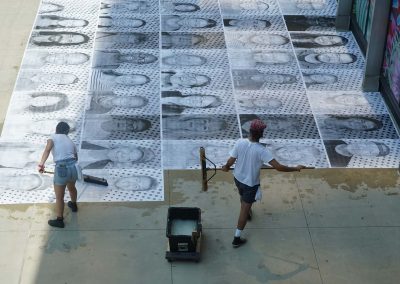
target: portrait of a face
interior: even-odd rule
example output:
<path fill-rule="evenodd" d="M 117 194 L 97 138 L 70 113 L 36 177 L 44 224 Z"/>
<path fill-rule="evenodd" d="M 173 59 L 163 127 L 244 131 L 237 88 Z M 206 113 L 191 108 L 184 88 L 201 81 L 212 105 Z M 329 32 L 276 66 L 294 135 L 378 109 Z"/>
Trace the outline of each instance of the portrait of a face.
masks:
<path fill-rule="evenodd" d="M 81 28 L 86 27 L 89 23 L 88 21 L 83 19 L 69 18 L 52 15 L 43 15 L 38 17 L 36 23 L 35 28 L 38 29 L 45 29 L 47 30 L 63 28 Z"/>
<path fill-rule="evenodd" d="M 367 117 L 342 117 L 339 116 L 335 117 L 330 117 L 325 119 L 324 122 L 325 125 L 330 128 L 343 129 L 354 131 L 373 131 L 379 129 L 383 127 L 382 122 L 376 119 L 369 118 Z"/>
<path fill-rule="evenodd" d="M 271 26 L 270 22 L 266 20 L 254 19 L 224 19 L 224 26 L 229 28 L 230 27 L 238 29 L 245 29 L 260 30 L 265 29 Z"/>
<path fill-rule="evenodd" d="M 112 133 L 113 132 L 124 132 L 128 133 L 135 132 L 142 132 L 150 129 L 152 125 L 150 121 L 146 119 L 136 118 L 114 118 L 114 117 L 110 119 L 102 122 L 100 122 L 100 126 L 104 131 Z"/>
<path fill-rule="evenodd" d="M 356 156 L 370 158 L 385 156 L 390 153 L 390 148 L 386 145 L 384 143 L 372 141 L 362 140 L 361 141 L 357 141 L 350 143 L 344 144 L 340 144 L 335 147 L 335 150 L 338 154 L 349 157 Z"/>
<path fill-rule="evenodd" d="M 166 88 L 170 87 L 191 88 L 201 87 L 205 86 L 209 84 L 211 80 L 208 76 L 201 74 L 191 73 L 187 72 L 185 73 L 163 72 L 163 82 L 162 87 L 166 87 Z"/>
<path fill-rule="evenodd" d="M 199 17 L 191 17 L 175 15 L 166 15 L 162 17 L 162 30 L 165 31 L 175 31 L 184 29 L 188 30 L 197 29 L 203 29 L 212 28 L 216 26 L 216 21 L 212 19 Z"/>
<path fill-rule="evenodd" d="M 319 31 L 324 30 L 328 31 L 335 30 L 335 17 L 319 16 L 289 15 L 285 15 L 284 17 L 287 27 L 289 31 L 312 31 L 317 30 Z"/>
<path fill-rule="evenodd" d="M 124 28 L 140 28 L 146 25 L 146 21 L 142 20 L 144 19 L 130 17 L 130 18 L 121 17 L 107 16 L 100 16 L 99 18 L 98 27 L 101 28 L 109 28 L 113 27 Z"/>
<path fill-rule="evenodd" d="M 260 108 L 268 110 L 275 110 L 281 108 L 283 104 L 280 100 L 274 98 L 262 99 L 264 98 L 260 98 L 258 99 L 240 99 L 237 101 L 240 107 L 251 109 L 256 108 Z"/>
<path fill-rule="evenodd" d="M 269 9 L 269 4 L 265 1 L 259 0 L 255 1 L 247 0 L 240 0 L 239 3 L 240 1 L 239 5 L 240 9 L 247 11 L 265 11 Z"/>
<path fill-rule="evenodd" d="M 43 14 L 59 12 L 64 10 L 64 7 L 65 6 L 54 3 L 48 2 L 42 2 L 40 6 L 39 14 Z"/>
<path fill-rule="evenodd" d="M 42 31 L 40 32 L 36 32 L 32 33 L 31 40 L 31 44 L 38 46 L 46 46 L 50 47 L 59 46 L 71 46 L 80 45 L 88 42 L 90 38 L 86 35 L 81 33 L 71 32 L 60 32 Z"/>
<path fill-rule="evenodd" d="M 315 165 L 321 157 L 321 152 L 317 147 L 309 145 L 287 145 L 279 146 L 275 145 L 274 147 L 270 148 L 274 156 L 277 160 L 279 162 L 286 165 L 296 165 L 300 164 L 307 165 Z"/>
<path fill-rule="evenodd" d="M 41 113 L 52 112 L 60 110 L 68 106 L 69 104 L 68 98 L 65 94 L 57 92 L 37 92 L 30 94 L 29 106 L 28 108 L 31 112 L 36 113 Z"/>
<path fill-rule="evenodd" d="M 319 84 L 325 84 L 323 85 L 333 84 L 337 82 L 338 82 L 338 77 L 335 75 L 326 73 L 322 73 L 304 74 L 303 72 L 303 78 L 305 83 L 307 87 L 312 85 Z"/>
<path fill-rule="evenodd" d="M 87 54 L 83 53 L 57 53 L 53 54 L 50 54 L 44 57 L 45 62 L 50 64 L 59 65 L 79 65 L 84 63 L 88 61 L 90 57 Z"/>
<path fill-rule="evenodd" d="M 95 98 L 95 100 L 101 107 L 108 108 L 110 109 L 115 107 L 122 108 L 140 108 L 144 106 L 148 103 L 148 99 L 144 97 L 140 96 L 124 96 L 126 97 L 111 95 L 100 95 Z"/>
<path fill-rule="evenodd" d="M 199 66 L 203 65 L 207 62 L 206 58 L 205 58 L 201 56 L 190 54 L 176 54 L 178 55 L 174 55 L 163 57 L 162 62 L 164 65 L 173 66 L 179 66 L 183 67 L 188 66 Z"/>
<path fill-rule="evenodd" d="M 342 36 L 329 34 L 297 33 L 291 33 L 292 42 L 295 48 L 321 48 L 326 47 L 345 46 L 349 41 L 348 39 Z"/>
<path fill-rule="evenodd" d="M 191 48 L 206 42 L 208 40 L 203 35 L 197 34 L 181 34 L 167 33 L 163 32 L 162 35 L 162 48 L 168 49 L 171 48 Z"/>
<path fill-rule="evenodd" d="M 289 39 L 288 38 L 281 35 L 275 34 L 258 34 L 260 35 L 255 34 L 257 35 L 252 35 L 248 40 L 254 44 L 270 46 L 281 46 L 286 44 L 289 43 Z"/>
<path fill-rule="evenodd" d="M 47 188 L 44 185 L 44 181 L 40 175 L 36 174 L 27 174 L 23 175 L 13 176 L 14 175 L 6 176 L 2 177 L 3 182 L 0 186 L 0 189 L 9 190 L 16 190 L 26 192 L 26 191 L 43 190 Z"/>
<path fill-rule="evenodd" d="M 102 2 L 100 8 L 102 13 L 104 14 L 104 13 L 108 14 L 113 12 L 116 14 L 127 13 L 137 13 L 144 12 L 148 11 L 151 7 L 150 3 L 146 1 L 137 1 L 121 2 L 113 3 L 115 2 L 110 2 L 104 3 L 107 1 L 103 1 L 105 2 Z"/>
<path fill-rule="evenodd" d="M 173 9 L 175 12 L 184 13 L 188 13 L 195 12 L 200 10 L 200 8 L 198 5 L 191 3 L 173 3 Z"/>
<path fill-rule="evenodd" d="M 295 3 L 296 8 L 304 10 L 321 10 L 325 8 L 326 8 L 327 4 L 325 0 L 296 0 Z"/>
<path fill-rule="evenodd" d="M 114 184 L 116 190 L 125 191 L 145 191 L 149 190 L 154 189 L 157 187 L 157 180 L 149 176 L 131 176 L 129 177 L 119 178 Z"/>

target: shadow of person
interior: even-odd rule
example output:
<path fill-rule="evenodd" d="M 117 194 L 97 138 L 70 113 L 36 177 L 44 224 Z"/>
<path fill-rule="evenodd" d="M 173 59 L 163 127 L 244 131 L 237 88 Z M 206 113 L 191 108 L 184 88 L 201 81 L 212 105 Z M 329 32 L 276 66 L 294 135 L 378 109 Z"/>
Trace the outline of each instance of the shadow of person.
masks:
<path fill-rule="evenodd" d="M 72 213 L 67 215 L 67 226 L 69 227 L 59 230 L 53 230 L 49 231 L 47 242 L 45 244 L 44 250 L 45 254 L 53 254 L 54 252 L 69 253 L 82 247 L 86 247 L 86 237 L 82 235 L 80 229 L 79 230 L 78 214 Z M 67 228 L 71 228 L 70 230 Z"/>

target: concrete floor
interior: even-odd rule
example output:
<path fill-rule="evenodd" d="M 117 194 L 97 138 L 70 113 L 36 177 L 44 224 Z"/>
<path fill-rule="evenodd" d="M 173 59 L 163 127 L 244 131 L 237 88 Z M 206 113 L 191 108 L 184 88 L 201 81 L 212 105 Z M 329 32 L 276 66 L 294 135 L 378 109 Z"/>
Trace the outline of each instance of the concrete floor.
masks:
<path fill-rule="evenodd" d="M 328 169 L 305 171 L 293 174 L 264 171 L 262 180 L 264 195 L 263 201 L 254 206 L 254 219 L 243 232 L 250 242 L 239 249 L 232 249 L 231 242 L 240 204 L 230 174 L 220 173 L 209 183 L 209 192 L 201 192 L 200 175 L 199 171 L 165 171 L 165 202 L 109 203 L 89 203 L 81 204 L 77 215 L 66 211 L 66 228 L 62 230 L 51 229 L 46 222 L 53 215 L 52 204 L 0 206 L 0 267 L 1 283 L 52 283 L 205 283 L 333 283 L 398 283 L 400 276 L 400 178 L 395 170 L 349 170 Z M 0 11 L 0 33 L 2 40 L 0 47 L 0 121 L 4 120 L 5 113 L 39 1 L 14 0 L 4 2 Z M 202 209 L 204 239 L 201 263 L 183 262 L 168 263 L 164 258 L 167 240 L 165 233 L 168 206 L 196 206 Z"/>
<path fill-rule="evenodd" d="M 111 203 L 82 203 L 77 214 L 66 211 L 66 229 L 51 229 L 46 221 L 53 216 L 52 205 L 20 205 L 0 206 L 0 255 L 0 270 L 3 283 L 189 283 L 333 283 L 398 283 L 400 262 L 400 179 L 394 170 L 342 170 L 328 169 L 305 171 L 293 174 L 264 171 L 262 180 L 264 196 L 262 202 L 254 205 L 254 217 L 244 232 L 249 244 L 234 250 L 231 243 L 240 204 L 230 174 L 220 173 L 210 182 L 208 192 L 201 192 L 200 175 L 198 171 L 171 171 L 165 173 L 166 200 L 162 202 Z M 198 263 L 177 261 L 170 263 L 165 260 L 167 211 L 169 206 L 196 206 L 201 208 L 204 237 L 202 249 L 202 260 Z"/>

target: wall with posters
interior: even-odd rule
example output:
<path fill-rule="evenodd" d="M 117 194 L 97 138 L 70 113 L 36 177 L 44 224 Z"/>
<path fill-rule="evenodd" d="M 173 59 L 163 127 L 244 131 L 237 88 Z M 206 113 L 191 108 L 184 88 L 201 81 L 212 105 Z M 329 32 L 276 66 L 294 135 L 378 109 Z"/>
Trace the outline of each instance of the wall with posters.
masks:
<path fill-rule="evenodd" d="M 399 0 L 393 0 L 392 5 L 390 16 L 389 26 L 387 38 L 387 44 L 386 48 L 384 61 L 383 66 L 383 75 L 397 103 L 398 108 L 400 104 L 400 7 Z"/>

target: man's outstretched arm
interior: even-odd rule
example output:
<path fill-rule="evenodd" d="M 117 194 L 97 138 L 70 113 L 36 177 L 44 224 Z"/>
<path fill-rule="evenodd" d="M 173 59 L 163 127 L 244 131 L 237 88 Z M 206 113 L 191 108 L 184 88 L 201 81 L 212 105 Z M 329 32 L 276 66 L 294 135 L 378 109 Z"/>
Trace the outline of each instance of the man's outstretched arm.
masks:
<path fill-rule="evenodd" d="M 280 164 L 279 162 L 274 159 L 269 162 L 269 163 L 272 167 L 279 171 L 288 172 L 296 171 L 300 171 L 302 169 L 306 168 L 305 166 L 301 165 L 299 165 L 295 167 L 291 167 Z"/>
<path fill-rule="evenodd" d="M 222 167 L 222 171 L 228 172 L 233 164 L 235 163 L 236 159 L 237 158 L 231 157 L 227 160 L 227 161 L 225 165 Z"/>

